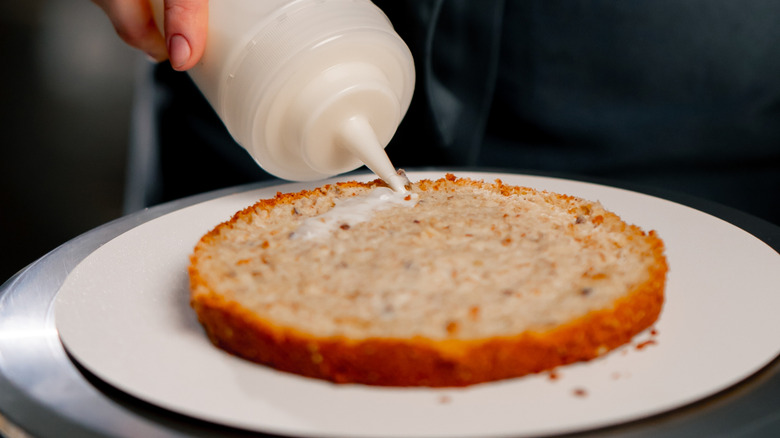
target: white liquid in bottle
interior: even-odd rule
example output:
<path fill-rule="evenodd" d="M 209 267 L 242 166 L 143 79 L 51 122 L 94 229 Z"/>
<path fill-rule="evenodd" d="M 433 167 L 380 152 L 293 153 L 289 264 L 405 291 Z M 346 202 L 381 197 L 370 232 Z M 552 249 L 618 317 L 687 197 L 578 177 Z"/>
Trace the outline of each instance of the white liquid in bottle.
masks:
<path fill-rule="evenodd" d="M 205 52 L 201 61 L 189 73 L 234 137 L 267 172 L 284 179 L 302 181 L 322 179 L 353 170 L 365 164 L 396 191 L 404 191 L 405 178 L 397 175 L 384 149 L 394 134 L 410 103 L 415 79 L 413 62 L 410 52 L 381 11 L 368 0 L 224 0 L 209 3 L 209 30 Z M 162 0 L 152 0 L 157 23 L 162 23 Z"/>

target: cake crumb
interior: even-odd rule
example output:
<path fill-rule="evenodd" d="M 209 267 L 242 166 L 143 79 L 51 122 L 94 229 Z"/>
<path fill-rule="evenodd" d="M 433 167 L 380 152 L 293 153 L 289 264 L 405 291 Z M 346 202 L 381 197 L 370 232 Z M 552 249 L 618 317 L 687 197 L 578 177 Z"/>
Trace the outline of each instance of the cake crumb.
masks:
<path fill-rule="evenodd" d="M 586 390 L 583 388 L 574 388 L 572 392 L 574 396 L 581 398 L 583 398 L 587 396 L 588 395 Z"/>
<path fill-rule="evenodd" d="M 653 345 L 657 344 L 657 343 L 654 339 L 650 339 L 640 343 L 635 346 L 636 350 L 642 350 L 647 347 Z"/>
<path fill-rule="evenodd" d="M 457 322 L 455 321 L 450 321 L 446 324 L 445 328 L 448 334 L 454 334 L 458 331 L 459 327 Z"/>

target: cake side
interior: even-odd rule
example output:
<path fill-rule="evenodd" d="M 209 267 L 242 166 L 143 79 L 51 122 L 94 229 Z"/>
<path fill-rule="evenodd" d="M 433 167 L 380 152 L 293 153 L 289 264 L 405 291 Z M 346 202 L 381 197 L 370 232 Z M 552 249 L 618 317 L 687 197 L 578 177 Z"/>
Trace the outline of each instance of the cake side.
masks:
<path fill-rule="evenodd" d="M 591 360 L 629 342 L 631 338 L 652 325 L 660 314 L 663 302 L 663 286 L 665 270 L 660 267 L 654 271 L 652 279 L 615 303 L 614 307 L 593 312 L 576 320 L 545 332 L 526 332 L 516 335 L 473 340 L 412 338 L 408 339 L 376 338 L 357 340 L 340 337 L 322 338 L 287 327 L 281 327 L 261 318 L 234 302 L 227 302 L 217 295 L 203 294 L 193 301 L 193 306 L 211 341 L 221 349 L 241 357 L 279 370 L 338 383 L 356 383 L 386 386 L 458 387 L 532 374 L 580 361 Z"/>

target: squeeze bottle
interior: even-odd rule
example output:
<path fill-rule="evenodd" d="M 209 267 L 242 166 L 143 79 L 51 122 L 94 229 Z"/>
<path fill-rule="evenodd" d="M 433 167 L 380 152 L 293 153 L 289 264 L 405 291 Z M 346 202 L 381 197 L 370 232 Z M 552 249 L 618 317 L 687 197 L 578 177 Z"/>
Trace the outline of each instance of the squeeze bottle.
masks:
<path fill-rule="evenodd" d="M 262 168 L 279 178 L 300 181 L 317 180 L 353 170 L 365 164 L 396 191 L 402 191 L 405 180 L 397 174 L 384 149 L 394 134 L 411 101 L 415 77 L 411 53 L 380 9 L 368 0 L 218 0 L 209 2 L 209 25 L 205 52 L 200 62 L 189 71 L 190 76 L 217 113 L 235 140 L 246 149 Z M 162 32 L 163 0 L 151 0 L 156 21 Z"/>

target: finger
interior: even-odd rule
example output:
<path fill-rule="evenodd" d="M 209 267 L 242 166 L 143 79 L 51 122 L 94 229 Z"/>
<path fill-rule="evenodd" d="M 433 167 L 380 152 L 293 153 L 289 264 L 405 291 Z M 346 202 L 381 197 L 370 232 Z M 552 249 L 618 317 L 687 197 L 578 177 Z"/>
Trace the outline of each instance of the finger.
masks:
<path fill-rule="evenodd" d="M 93 0 L 96 4 L 102 8 L 111 21 L 118 35 L 124 42 L 133 47 L 141 50 L 158 62 L 168 58 L 168 54 L 165 41 L 155 24 L 149 0 L 121 0 L 117 1 L 111 0 Z"/>
<path fill-rule="evenodd" d="M 200 59 L 205 49 L 208 26 L 208 0 L 165 0 L 165 39 L 172 67 L 177 70 L 186 70 L 194 66 Z"/>

